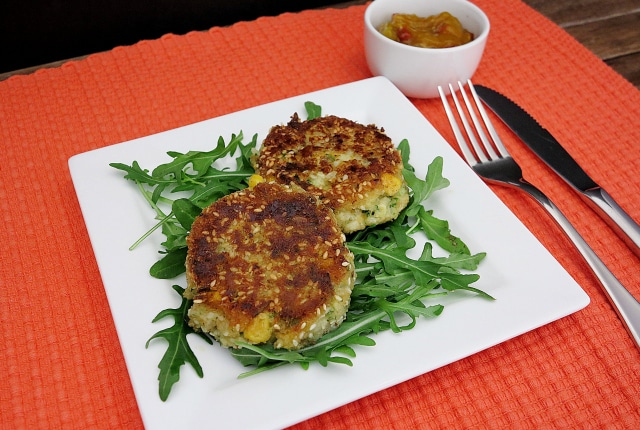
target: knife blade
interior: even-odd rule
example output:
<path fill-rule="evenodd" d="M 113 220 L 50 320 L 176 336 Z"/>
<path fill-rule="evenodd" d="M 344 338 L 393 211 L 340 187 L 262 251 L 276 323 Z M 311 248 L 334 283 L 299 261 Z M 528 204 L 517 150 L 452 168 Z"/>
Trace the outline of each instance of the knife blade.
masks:
<path fill-rule="evenodd" d="M 615 201 L 608 192 L 598 185 L 578 164 L 553 136 L 522 108 L 517 104 L 497 91 L 474 83 L 475 90 L 480 98 L 532 151 L 584 198 L 587 202 L 623 240 L 636 255 L 640 258 L 640 227 Z"/>

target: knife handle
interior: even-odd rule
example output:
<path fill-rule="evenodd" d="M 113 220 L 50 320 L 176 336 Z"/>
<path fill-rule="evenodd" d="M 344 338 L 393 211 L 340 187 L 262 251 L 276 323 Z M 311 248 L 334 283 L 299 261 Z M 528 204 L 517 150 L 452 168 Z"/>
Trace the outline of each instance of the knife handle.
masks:
<path fill-rule="evenodd" d="M 525 180 L 522 180 L 516 185 L 527 192 L 539 203 L 544 207 L 574 244 L 604 288 L 606 294 L 615 311 L 622 320 L 625 327 L 635 342 L 636 346 L 640 349 L 640 303 L 621 283 L 596 254 L 555 204 L 543 193 Z"/>
<path fill-rule="evenodd" d="M 587 202 L 605 221 L 638 257 L 640 257 L 640 227 L 615 201 L 603 188 L 595 188 L 581 193 L 588 199 Z"/>

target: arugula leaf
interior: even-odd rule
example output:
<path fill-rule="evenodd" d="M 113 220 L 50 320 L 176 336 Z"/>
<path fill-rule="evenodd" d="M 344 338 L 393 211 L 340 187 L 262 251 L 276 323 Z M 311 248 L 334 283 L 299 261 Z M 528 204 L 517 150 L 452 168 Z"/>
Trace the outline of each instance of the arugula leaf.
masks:
<path fill-rule="evenodd" d="M 321 117 L 322 113 L 322 111 L 321 106 L 309 101 L 308 101 L 304 103 L 304 104 L 307 114 L 307 119 L 309 120 Z"/>
<path fill-rule="evenodd" d="M 185 262 L 187 254 L 187 248 L 184 246 L 167 252 L 164 257 L 152 265 L 149 271 L 150 275 L 158 279 L 172 279 L 185 272 Z"/>
<path fill-rule="evenodd" d="M 426 242 L 424 246 L 422 256 L 419 258 L 437 262 L 454 269 L 471 271 L 477 269 L 481 261 L 486 257 L 486 253 L 479 253 L 472 255 L 468 252 L 458 253 L 452 253 L 446 257 L 432 257 L 432 243 Z"/>
<path fill-rule="evenodd" d="M 221 136 L 218 140 L 216 148 L 208 152 L 190 151 L 185 154 L 177 152 L 167 152 L 173 159 L 171 162 L 160 165 L 153 170 L 152 176 L 155 178 L 170 178 L 180 183 L 186 179 L 192 180 L 205 174 L 209 169 L 213 162 L 235 152 L 238 145 L 242 140 L 242 132 L 237 135 L 233 134 L 229 143 L 225 144 L 224 140 Z M 187 167 L 191 167 L 196 173 L 195 175 L 189 175 L 185 172 Z"/>
<path fill-rule="evenodd" d="M 405 169 L 412 172 L 416 171 L 410 162 L 410 148 L 409 143 L 407 139 L 402 139 L 398 146 L 398 150 L 400 151 L 403 164 Z"/>
<path fill-rule="evenodd" d="M 257 144 L 257 133 L 248 144 L 243 144 L 243 132 L 232 134 L 228 144 L 220 136 L 214 149 L 209 151 L 190 151 L 185 154 L 173 151 L 166 153 L 174 159 L 153 169 L 152 173 L 142 167 L 134 160 L 130 166 L 122 163 L 109 163 L 112 167 L 125 172 L 125 179 L 135 182 L 142 195 L 156 213 L 157 223 L 140 237 L 129 249 L 134 249 L 143 241 L 160 228 L 165 238 L 163 244 L 168 254 L 156 263 L 150 272 L 153 276 L 165 279 L 184 273 L 184 269 L 179 271 L 179 255 L 186 255 L 186 238 L 192 222 L 202 209 L 223 196 L 246 187 L 246 181 L 254 172 L 250 162 L 250 157 Z M 241 152 L 236 159 L 236 171 L 213 167 L 217 161 L 234 155 L 237 151 Z M 178 195 L 186 195 L 186 197 L 173 197 Z"/>
<path fill-rule="evenodd" d="M 166 309 L 162 311 L 154 318 L 152 322 L 156 322 L 167 317 L 172 317 L 175 323 L 170 327 L 159 331 L 152 336 L 147 342 L 145 346 L 147 349 L 152 340 L 162 338 L 168 342 L 168 347 L 163 356 L 158 366 L 160 370 L 159 377 L 159 395 L 162 401 L 166 401 L 174 384 L 180 379 L 180 368 L 187 363 L 191 365 L 199 377 L 203 378 L 203 371 L 187 340 L 187 335 L 194 332 L 189 325 L 185 323 L 188 310 L 191 305 L 190 301 L 182 297 L 184 290 L 179 285 L 174 285 L 173 289 L 181 296 L 182 300 L 181 305 L 175 309 Z M 204 337 L 207 342 L 212 343 L 209 338 Z"/>
<path fill-rule="evenodd" d="M 409 186 L 412 190 L 414 195 L 413 201 L 407 210 L 408 215 L 415 215 L 421 206 L 423 201 L 430 197 L 436 191 L 450 186 L 450 181 L 442 176 L 443 164 L 443 157 L 437 156 L 428 167 L 428 171 L 424 181 L 418 179 L 414 173 L 414 169 L 405 169 L 402 173 Z"/>
<path fill-rule="evenodd" d="M 182 198 L 174 201 L 172 205 L 172 211 L 174 215 L 182 227 L 186 230 L 190 230 L 192 224 L 195 219 L 203 210 L 189 199 Z"/>
<path fill-rule="evenodd" d="M 428 239 L 435 241 L 442 248 L 447 251 L 456 253 L 469 254 L 470 252 L 467 246 L 457 237 L 451 234 L 448 222 L 435 217 L 432 210 L 428 211 L 422 206 L 420 206 L 416 214 Z"/>

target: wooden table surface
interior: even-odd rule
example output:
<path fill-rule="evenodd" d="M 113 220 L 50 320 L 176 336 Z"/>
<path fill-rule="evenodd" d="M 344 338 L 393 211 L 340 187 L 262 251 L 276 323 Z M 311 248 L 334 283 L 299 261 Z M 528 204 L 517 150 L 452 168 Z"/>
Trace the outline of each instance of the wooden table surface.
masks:
<path fill-rule="evenodd" d="M 640 0 L 522 0 L 527 4 L 560 26 L 638 88 L 640 89 Z M 0 81 L 12 75 L 31 73 L 39 68 L 58 66 L 68 60 L 63 60 L 52 63 L 7 73 L 0 74 Z M 365 3 L 369 0 L 357 0 L 355 1 L 336 3 L 335 7 L 344 7 Z"/>
<path fill-rule="evenodd" d="M 640 0 L 522 0 L 526 3 L 550 19 L 563 28 L 575 38 L 638 88 L 640 88 Z"/>

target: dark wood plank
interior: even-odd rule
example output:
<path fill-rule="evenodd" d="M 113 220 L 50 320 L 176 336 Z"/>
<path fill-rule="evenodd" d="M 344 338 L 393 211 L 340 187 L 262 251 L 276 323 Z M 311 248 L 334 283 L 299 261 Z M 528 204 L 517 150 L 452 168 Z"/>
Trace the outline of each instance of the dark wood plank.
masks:
<path fill-rule="evenodd" d="M 607 64 L 632 83 L 636 88 L 640 89 L 640 52 L 629 55 L 627 55 L 606 61 Z"/>
<path fill-rule="evenodd" d="M 640 11 L 640 0 L 522 0 L 526 3 L 562 27 L 571 26 L 592 21 L 596 21 Z"/>
<path fill-rule="evenodd" d="M 351 1 L 340 3 L 335 4 L 329 7 L 341 9 L 339 8 L 344 8 L 356 5 L 361 5 L 366 3 L 370 0 L 354 0 L 356 1 Z"/>
<path fill-rule="evenodd" d="M 599 57 L 605 60 L 640 52 L 640 11 L 635 13 L 613 17 L 602 20 L 593 21 L 579 25 L 573 25 L 565 27 L 565 30 L 586 46 Z"/>
<path fill-rule="evenodd" d="M 585 46 L 633 84 L 640 89 L 640 0 L 522 0 L 526 3 L 563 28 Z"/>

